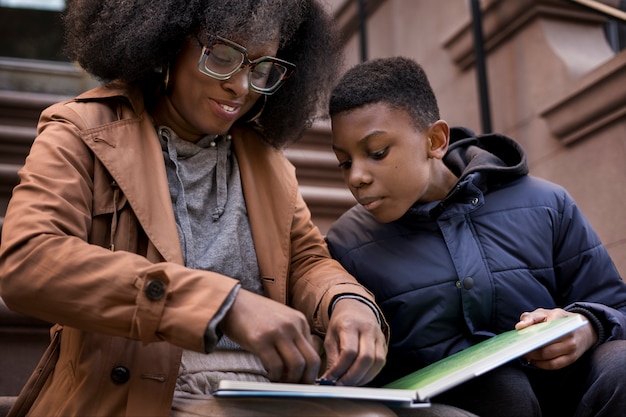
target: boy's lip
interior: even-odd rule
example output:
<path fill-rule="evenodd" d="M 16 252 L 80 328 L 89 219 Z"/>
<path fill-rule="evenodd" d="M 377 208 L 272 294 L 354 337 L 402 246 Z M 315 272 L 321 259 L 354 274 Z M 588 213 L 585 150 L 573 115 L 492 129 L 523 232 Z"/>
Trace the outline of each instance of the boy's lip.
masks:
<path fill-rule="evenodd" d="M 382 198 L 378 197 L 363 197 L 365 198 L 360 198 L 358 199 L 359 203 L 360 204 L 367 210 L 371 210 L 377 207 L 381 204 L 382 200 Z"/>

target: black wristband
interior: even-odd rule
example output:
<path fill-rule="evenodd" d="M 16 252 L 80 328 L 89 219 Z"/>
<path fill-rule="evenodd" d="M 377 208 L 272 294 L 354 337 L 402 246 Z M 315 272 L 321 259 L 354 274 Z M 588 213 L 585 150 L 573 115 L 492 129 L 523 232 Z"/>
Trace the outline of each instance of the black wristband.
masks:
<path fill-rule="evenodd" d="M 370 307 L 377 319 L 378 324 L 382 327 L 382 320 L 379 312 L 375 304 L 363 297 L 359 295 L 348 293 L 344 294 L 340 294 L 334 297 L 329 308 L 329 317 L 331 316 L 335 306 L 338 301 L 342 299 L 354 299 L 362 302 Z"/>

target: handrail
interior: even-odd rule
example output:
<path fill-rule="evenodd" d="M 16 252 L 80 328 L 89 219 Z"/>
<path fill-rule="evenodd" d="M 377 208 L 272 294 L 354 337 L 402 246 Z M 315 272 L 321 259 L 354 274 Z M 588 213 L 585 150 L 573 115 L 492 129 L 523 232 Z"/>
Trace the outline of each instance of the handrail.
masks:
<path fill-rule="evenodd" d="M 492 132 L 491 114 L 491 109 L 489 97 L 489 88 L 487 72 L 487 66 L 484 47 L 483 29 L 482 18 L 482 13 L 480 5 L 480 0 L 471 0 L 472 22 L 472 27 L 473 31 L 477 85 L 479 98 L 481 122 L 482 133 L 486 134 Z"/>
<path fill-rule="evenodd" d="M 601 13 L 606 15 L 620 20 L 626 23 L 626 12 L 623 11 L 595 0 L 569 0 L 578 4 L 595 10 Z"/>

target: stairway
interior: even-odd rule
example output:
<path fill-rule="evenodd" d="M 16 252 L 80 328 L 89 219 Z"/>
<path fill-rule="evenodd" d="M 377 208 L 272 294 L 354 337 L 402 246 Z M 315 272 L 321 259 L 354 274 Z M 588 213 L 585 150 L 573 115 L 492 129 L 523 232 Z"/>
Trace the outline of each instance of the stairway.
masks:
<path fill-rule="evenodd" d="M 5 90 L 0 90 L 0 230 L 2 226 L 3 218 L 12 189 L 18 183 L 17 171 L 23 164 L 32 142 L 36 135 L 36 126 L 39 115 L 44 108 L 55 102 L 66 99 L 67 96 L 52 94 L 24 92 Z"/>
<path fill-rule="evenodd" d="M 22 166 L 36 133 L 36 124 L 40 112 L 51 103 L 64 99 L 66 97 L 53 94 L 18 92 L 7 90 L 0 90 L 0 231 L 4 218 L 4 214 L 13 188 L 18 182 L 17 170 Z M 50 324 L 15 313 L 9 310 L 0 298 L 0 370 L 0 397 L 16 396 L 48 344 Z"/>

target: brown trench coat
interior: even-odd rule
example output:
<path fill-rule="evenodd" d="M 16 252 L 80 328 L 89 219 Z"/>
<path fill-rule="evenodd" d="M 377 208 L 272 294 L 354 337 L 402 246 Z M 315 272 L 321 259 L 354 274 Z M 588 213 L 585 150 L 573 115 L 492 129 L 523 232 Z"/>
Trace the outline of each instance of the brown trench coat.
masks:
<path fill-rule="evenodd" d="M 181 348 L 204 351 L 204 328 L 238 281 L 216 273 L 184 268 L 160 145 L 140 95 L 115 86 L 98 87 L 68 102 L 56 104 L 42 113 L 34 143 L 7 211 L 0 251 L 0 294 L 8 306 L 16 311 L 64 326 L 58 363 L 31 410 L 31 415 L 94 416 L 168 416 L 181 356 Z M 265 294 L 272 299 L 290 305 L 305 313 L 314 331 L 322 335 L 327 327 L 329 303 L 336 294 L 353 293 L 374 299 L 330 257 L 320 232 L 311 222 L 310 213 L 299 192 L 293 167 L 281 153 L 264 144 L 253 131 L 243 128 L 232 129 L 234 148 L 240 167 L 244 193 Z"/>

